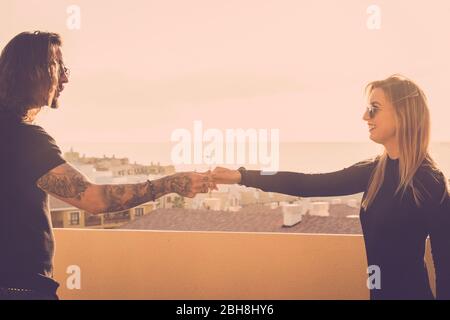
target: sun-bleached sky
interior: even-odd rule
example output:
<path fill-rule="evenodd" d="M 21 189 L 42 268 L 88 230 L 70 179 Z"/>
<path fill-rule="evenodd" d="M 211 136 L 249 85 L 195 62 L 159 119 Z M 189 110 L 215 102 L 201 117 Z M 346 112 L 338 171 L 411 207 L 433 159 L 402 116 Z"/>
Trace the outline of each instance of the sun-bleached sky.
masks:
<path fill-rule="evenodd" d="M 348 0 L 343 1 L 227 0 L 94 1 L 80 0 L 2 0 L 0 4 L 0 44 L 1 48 L 17 33 L 27 30 L 47 30 L 60 33 L 63 37 L 65 62 L 72 70 L 71 80 L 62 94 L 60 110 L 43 110 L 38 121 L 62 144 L 70 142 L 170 142 L 171 132 L 179 128 L 193 129 L 193 120 L 202 120 L 205 128 L 253 128 L 280 129 L 281 141 L 368 141 L 367 125 L 361 120 L 365 105 L 363 90 L 368 81 L 384 78 L 394 73 L 402 73 L 420 84 L 429 98 L 432 120 L 432 140 L 437 141 L 450 141 L 450 112 L 448 95 L 450 91 L 450 2 L 446 0 L 418 1 L 382 1 Z M 381 10 L 381 30 L 369 30 L 367 7 L 375 3 Z M 80 7 L 81 30 L 70 30 L 66 23 L 71 14 L 66 11 L 70 4 Z"/>

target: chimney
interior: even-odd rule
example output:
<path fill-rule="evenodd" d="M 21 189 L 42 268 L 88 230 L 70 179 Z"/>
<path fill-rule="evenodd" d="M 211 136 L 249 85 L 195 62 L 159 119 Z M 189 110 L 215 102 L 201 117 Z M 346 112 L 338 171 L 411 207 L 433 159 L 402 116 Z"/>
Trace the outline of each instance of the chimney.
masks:
<path fill-rule="evenodd" d="M 203 200 L 202 205 L 204 209 L 215 211 L 220 211 L 221 209 L 221 202 L 219 198 L 206 198 L 204 199 Z"/>
<path fill-rule="evenodd" d="M 295 225 L 301 221 L 302 219 L 302 205 L 300 204 L 282 204 L 283 220 L 283 226 L 287 227 L 291 227 Z"/>
<path fill-rule="evenodd" d="M 319 216 L 329 216 L 329 203 L 327 202 L 312 202 L 311 204 L 310 215 Z"/>
<path fill-rule="evenodd" d="M 354 208 L 359 208 L 361 204 L 361 201 L 359 201 L 356 199 L 350 199 L 347 201 L 347 205 Z"/>
<path fill-rule="evenodd" d="M 338 204 L 342 204 L 342 200 L 339 198 L 334 198 L 336 199 L 332 199 L 331 204 L 334 205 Z"/>

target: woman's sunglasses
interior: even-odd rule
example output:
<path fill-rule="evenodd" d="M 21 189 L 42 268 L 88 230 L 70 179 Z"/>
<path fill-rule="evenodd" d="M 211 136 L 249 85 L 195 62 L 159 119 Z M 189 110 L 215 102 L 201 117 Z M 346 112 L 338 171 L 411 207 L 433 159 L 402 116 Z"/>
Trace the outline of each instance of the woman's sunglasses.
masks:
<path fill-rule="evenodd" d="M 370 105 L 366 107 L 368 115 L 369 115 L 370 119 L 373 119 L 376 115 L 379 110 L 380 110 L 377 106 L 373 105 Z"/>

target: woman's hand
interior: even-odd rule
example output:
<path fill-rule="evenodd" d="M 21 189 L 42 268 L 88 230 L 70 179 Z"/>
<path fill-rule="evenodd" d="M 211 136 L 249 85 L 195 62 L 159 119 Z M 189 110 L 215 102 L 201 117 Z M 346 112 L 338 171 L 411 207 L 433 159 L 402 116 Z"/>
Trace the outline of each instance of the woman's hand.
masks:
<path fill-rule="evenodd" d="M 231 170 L 226 168 L 220 167 L 216 167 L 212 172 L 212 177 L 215 184 L 236 184 L 240 182 L 241 180 L 241 173 L 237 170 Z"/>

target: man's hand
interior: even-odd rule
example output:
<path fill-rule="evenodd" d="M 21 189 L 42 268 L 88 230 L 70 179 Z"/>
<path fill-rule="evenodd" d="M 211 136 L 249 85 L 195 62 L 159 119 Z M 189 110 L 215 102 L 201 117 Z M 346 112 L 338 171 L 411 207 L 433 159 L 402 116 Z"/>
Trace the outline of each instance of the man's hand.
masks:
<path fill-rule="evenodd" d="M 164 193 L 174 192 L 182 196 L 193 198 L 198 193 L 207 193 L 211 189 L 217 190 L 216 184 L 214 182 L 210 171 L 203 173 L 189 172 L 185 172 L 177 173 L 173 175 L 160 179 L 161 183 L 155 183 L 157 189 L 156 192 L 158 195 L 159 191 L 164 191 Z"/>
<path fill-rule="evenodd" d="M 212 176 L 214 184 L 236 184 L 240 182 L 241 180 L 241 173 L 237 170 L 231 170 L 226 168 L 220 167 L 216 167 L 212 172 Z"/>

